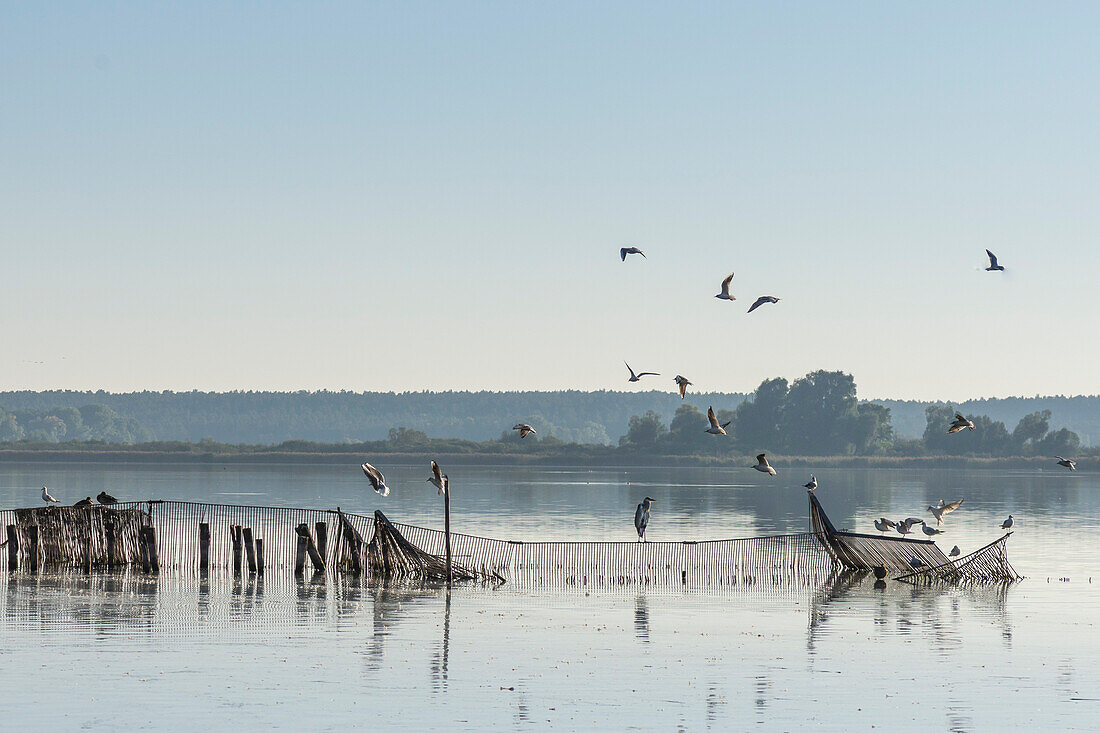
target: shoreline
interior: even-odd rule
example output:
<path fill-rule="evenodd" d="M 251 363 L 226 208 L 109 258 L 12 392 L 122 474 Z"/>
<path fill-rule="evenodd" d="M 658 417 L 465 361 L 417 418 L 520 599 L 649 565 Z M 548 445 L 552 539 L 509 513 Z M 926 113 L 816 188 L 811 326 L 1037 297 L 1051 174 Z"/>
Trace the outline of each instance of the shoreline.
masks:
<path fill-rule="evenodd" d="M 719 458 L 691 456 L 626 454 L 601 455 L 468 453 L 430 452 L 308 451 L 203 452 L 131 450 L 0 449 L 0 463 L 61 463 L 204 464 L 319 464 L 323 465 L 358 464 L 367 457 L 371 462 L 401 465 L 418 464 L 432 459 L 451 465 L 592 467 L 607 468 L 658 467 L 748 468 L 749 457 Z M 981 469 L 1052 470 L 1063 471 L 1052 458 L 1033 456 L 1003 457 L 937 456 L 787 456 L 769 454 L 769 460 L 779 468 L 872 468 Z M 1100 458 L 1083 458 L 1078 460 L 1078 469 L 1085 471 L 1100 470 Z"/>

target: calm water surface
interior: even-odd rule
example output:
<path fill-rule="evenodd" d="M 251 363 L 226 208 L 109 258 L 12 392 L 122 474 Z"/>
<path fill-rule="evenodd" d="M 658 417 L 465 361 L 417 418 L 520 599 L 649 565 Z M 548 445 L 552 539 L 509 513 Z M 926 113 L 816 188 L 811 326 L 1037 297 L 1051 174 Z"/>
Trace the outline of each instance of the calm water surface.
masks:
<path fill-rule="evenodd" d="M 843 581 L 818 587 L 711 591 L 677 588 L 585 589 L 371 587 L 338 580 L 312 584 L 271 572 L 262 580 L 241 579 L 68 573 L 6 576 L 0 589 L 0 719 L 6 729 L 361 728 L 482 730 L 508 728 L 704 730 L 821 728 L 914 730 L 1097 729 L 1100 723 L 1100 563 L 1089 535 L 1100 511 L 1100 476 L 1083 472 L 817 470 L 820 497 L 837 526 L 869 532 L 878 516 L 911 517 L 941 498 L 967 500 L 949 519 L 939 544 L 968 552 L 1000 536 L 999 523 L 1011 512 L 1017 521 L 1008 556 L 1026 580 L 1012 587 L 936 590 Z M 509 539 L 633 539 L 633 507 L 645 494 L 657 499 L 648 535 L 651 540 L 720 538 L 804 531 L 808 522 L 803 471 L 784 471 L 773 479 L 746 469 L 648 469 L 610 470 L 451 467 L 456 530 Z M 422 465 L 387 469 L 393 493 L 384 501 L 371 492 L 355 466 L 177 466 L 0 464 L 0 506 L 35 505 L 41 485 L 69 502 L 105 489 L 118 496 L 384 511 L 394 520 L 441 528 L 441 505 Z"/>

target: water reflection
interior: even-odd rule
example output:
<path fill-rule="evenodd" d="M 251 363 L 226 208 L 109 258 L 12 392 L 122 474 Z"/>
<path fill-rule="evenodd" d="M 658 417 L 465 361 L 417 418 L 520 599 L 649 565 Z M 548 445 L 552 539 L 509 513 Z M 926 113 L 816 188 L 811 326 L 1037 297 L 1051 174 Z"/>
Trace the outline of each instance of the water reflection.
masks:
<path fill-rule="evenodd" d="M 649 612 L 647 600 L 645 594 L 638 594 L 635 598 L 634 625 L 636 638 L 642 642 L 648 644 L 650 640 L 649 625 Z"/>

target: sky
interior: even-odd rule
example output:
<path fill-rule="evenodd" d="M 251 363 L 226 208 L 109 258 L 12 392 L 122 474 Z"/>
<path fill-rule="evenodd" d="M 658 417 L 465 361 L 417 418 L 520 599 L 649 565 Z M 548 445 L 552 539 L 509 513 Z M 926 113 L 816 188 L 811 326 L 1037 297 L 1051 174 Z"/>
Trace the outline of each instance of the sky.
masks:
<path fill-rule="evenodd" d="M 672 376 L 683 373 L 702 391 L 750 391 L 765 378 L 836 368 L 853 374 L 863 397 L 931 399 L 1098 393 L 1096 319 L 1100 102 L 1100 6 L 1086 3 L 556 3 L 8 3 L 0 13 L 0 389 L 217 390 L 673 389 Z M 629 386 L 624 361 L 663 376 Z M 999 254 L 1006 273 L 984 272 L 986 247 Z M 731 270 L 736 302 L 713 298 Z M 758 295 L 778 295 L 780 303 L 745 313 Z M 632 243 L 648 255 L 620 262 L 618 249 Z"/>

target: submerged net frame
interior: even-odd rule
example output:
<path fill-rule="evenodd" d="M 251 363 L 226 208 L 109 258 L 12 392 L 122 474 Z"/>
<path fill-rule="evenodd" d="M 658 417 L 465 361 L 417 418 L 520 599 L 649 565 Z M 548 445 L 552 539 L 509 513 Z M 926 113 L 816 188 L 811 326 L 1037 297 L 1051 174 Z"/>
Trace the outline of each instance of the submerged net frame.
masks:
<path fill-rule="evenodd" d="M 947 582 L 1018 580 L 1007 560 L 1005 538 L 952 563 L 931 540 L 887 537 L 836 531 L 813 492 L 810 493 L 810 532 L 723 540 L 656 542 L 525 542 L 451 533 L 454 578 L 515 582 L 522 585 L 625 585 L 635 583 L 692 585 L 817 584 L 839 569 L 866 571 L 881 567 L 910 583 L 935 579 Z M 237 505 L 159 500 L 121 503 L 108 507 L 56 507 L 0 511 L 0 525 L 16 524 L 22 554 L 31 525 L 37 526 L 39 562 L 46 566 L 96 566 L 133 564 L 141 561 L 141 529 L 150 526 L 155 532 L 160 569 L 200 570 L 200 524 L 209 528 L 208 569 L 242 572 L 245 553 L 241 551 L 240 527 L 249 529 L 245 539 L 263 540 L 263 569 L 296 567 L 299 538 L 304 530 L 321 563 L 306 565 L 325 572 L 372 575 L 383 578 L 436 580 L 445 578 L 445 532 L 392 522 L 379 512 L 371 516 L 332 510 Z M 102 539 L 113 526 L 113 544 L 120 549 L 110 559 Z M 926 567 L 913 573 L 912 558 L 918 558 Z"/>

